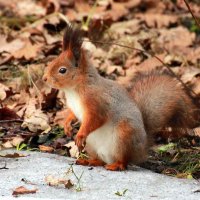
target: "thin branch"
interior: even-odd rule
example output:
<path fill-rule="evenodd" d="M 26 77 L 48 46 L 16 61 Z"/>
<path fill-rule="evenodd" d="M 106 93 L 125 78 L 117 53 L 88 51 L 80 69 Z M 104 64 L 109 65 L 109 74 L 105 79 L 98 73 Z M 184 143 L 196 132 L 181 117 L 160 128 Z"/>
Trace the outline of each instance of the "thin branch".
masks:
<path fill-rule="evenodd" d="M 83 41 L 97 43 L 101 44 L 112 45 L 120 46 L 121 47 L 130 49 L 138 51 L 144 54 L 150 55 L 151 56 L 157 59 L 162 65 L 166 67 L 171 74 L 172 75 L 182 84 L 186 91 L 188 91 L 188 95 L 192 98 L 194 97 L 189 93 L 191 93 L 195 96 L 197 96 L 197 94 L 184 83 L 173 71 L 167 64 L 162 61 L 159 57 L 148 52 L 147 51 L 132 47 L 120 44 L 113 42 L 105 42 L 97 41 L 89 40 L 85 40 Z"/>
<path fill-rule="evenodd" d="M 0 123 L 15 122 L 24 122 L 24 120 L 16 119 L 12 119 L 10 120 L 0 120 Z"/>
<path fill-rule="evenodd" d="M 196 24 L 200 29 L 200 23 L 196 16 L 194 15 L 192 11 L 188 2 L 186 1 L 188 0 L 184 0 L 185 3 L 188 9 L 196 23 Z"/>

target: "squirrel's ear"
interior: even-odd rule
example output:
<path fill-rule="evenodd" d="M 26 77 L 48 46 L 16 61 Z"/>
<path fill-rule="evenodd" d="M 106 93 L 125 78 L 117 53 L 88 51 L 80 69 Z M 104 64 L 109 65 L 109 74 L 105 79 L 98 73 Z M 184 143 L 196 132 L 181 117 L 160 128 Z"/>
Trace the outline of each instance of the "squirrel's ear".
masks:
<path fill-rule="evenodd" d="M 63 39 L 63 51 L 67 51 L 68 50 L 72 52 L 76 65 L 77 67 L 81 54 L 81 48 L 83 41 L 83 34 L 81 30 L 79 29 L 75 29 L 70 25 L 68 25 L 65 31 Z"/>

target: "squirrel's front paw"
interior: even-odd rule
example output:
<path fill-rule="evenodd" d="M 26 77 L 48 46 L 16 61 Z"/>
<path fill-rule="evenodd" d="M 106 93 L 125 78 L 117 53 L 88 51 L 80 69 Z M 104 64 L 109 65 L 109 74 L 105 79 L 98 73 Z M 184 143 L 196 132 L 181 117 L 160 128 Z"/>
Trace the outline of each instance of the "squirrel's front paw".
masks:
<path fill-rule="evenodd" d="M 86 136 L 81 134 L 77 134 L 75 141 L 75 142 L 78 147 L 80 151 L 83 150 L 83 149 L 85 145 L 86 140 Z"/>
<path fill-rule="evenodd" d="M 71 121 L 69 122 L 65 122 L 64 127 L 64 133 L 69 137 L 73 136 L 72 135 L 72 131 L 73 129 L 71 125 Z"/>

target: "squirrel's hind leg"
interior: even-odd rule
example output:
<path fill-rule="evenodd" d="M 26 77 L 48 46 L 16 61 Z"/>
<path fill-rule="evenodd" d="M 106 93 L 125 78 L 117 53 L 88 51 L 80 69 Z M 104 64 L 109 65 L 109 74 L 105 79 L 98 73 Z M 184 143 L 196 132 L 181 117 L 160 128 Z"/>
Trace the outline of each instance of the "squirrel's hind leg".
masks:
<path fill-rule="evenodd" d="M 135 164 L 142 162 L 145 159 L 146 155 L 146 135 L 145 131 L 142 127 L 138 131 L 138 127 L 137 129 L 132 126 L 129 120 L 124 120 L 118 123 L 117 130 L 118 135 L 117 140 L 117 146 L 116 146 L 114 155 L 115 155 L 114 159 L 115 161 L 113 163 L 105 165 L 106 170 L 119 171 L 124 170 L 126 169 L 128 164 L 133 162 Z"/>

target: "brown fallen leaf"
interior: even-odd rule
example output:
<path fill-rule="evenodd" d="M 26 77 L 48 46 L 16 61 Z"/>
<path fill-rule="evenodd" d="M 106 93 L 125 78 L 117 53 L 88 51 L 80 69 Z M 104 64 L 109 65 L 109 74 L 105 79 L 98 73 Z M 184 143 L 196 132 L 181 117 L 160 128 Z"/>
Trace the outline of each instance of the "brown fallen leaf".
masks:
<path fill-rule="evenodd" d="M 44 4 L 42 5 L 46 7 L 46 14 L 50 14 L 55 12 L 59 12 L 60 6 L 59 1 L 55 0 L 46 0 L 41 2 Z"/>
<path fill-rule="evenodd" d="M 65 188 L 69 189 L 73 187 L 75 185 L 71 182 L 70 178 L 69 180 L 66 180 L 68 181 L 64 183 L 65 187 Z"/>
<path fill-rule="evenodd" d="M 136 15 L 136 19 L 137 18 L 141 19 L 145 21 L 148 27 L 154 27 L 158 28 L 167 27 L 172 24 L 176 23 L 178 19 L 178 17 L 173 15 L 168 15 L 156 13 L 151 13 L 143 14 L 145 13 L 140 13 Z"/>
<path fill-rule="evenodd" d="M 160 34 L 156 42 L 158 46 L 161 46 L 162 50 L 164 46 L 164 48 L 169 50 L 174 48 L 177 46 L 183 47 L 187 47 L 193 44 L 193 43 L 195 39 L 195 33 L 193 33 L 189 32 L 189 30 L 181 26 L 177 26 L 179 27 L 168 29 L 161 29 L 159 30 Z"/>
<path fill-rule="evenodd" d="M 39 189 L 31 189 L 33 190 L 28 189 L 23 186 L 19 186 L 21 187 L 17 187 L 13 192 L 12 195 L 14 196 L 22 194 L 30 194 L 37 193 L 35 192 Z"/>
<path fill-rule="evenodd" d="M 110 16 L 111 17 L 113 21 L 117 21 L 118 20 L 124 16 L 126 16 L 128 14 L 128 10 L 122 3 L 112 2 L 111 5 L 111 10 L 108 10 L 107 13 L 106 11 L 104 15 L 106 16 Z"/>
<path fill-rule="evenodd" d="M 65 187 L 65 188 L 69 189 L 73 187 L 74 185 L 71 181 L 70 179 L 66 179 L 68 180 L 64 179 L 56 178 L 54 176 L 50 175 L 46 177 L 45 178 L 45 182 L 50 186 L 58 186 L 63 184 Z"/>
<path fill-rule="evenodd" d="M 51 90 L 48 94 L 44 94 L 43 97 L 43 101 L 41 105 L 42 106 L 42 110 L 46 110 L 55 108 L 56 106 L 57 97 L 58 93 L 58 90 L 54 89 L 51 89 Z"/>
<path fill-rule="evenodd" d="M 24 118 L 24 121 L 22 125 L 22 127 L 27 128 L 31 131 L 33 132 L 37 132 L 37 131 L 41 130 L 45 132 L 48 132 L 51 128 L 49 124 L 49 120 L 48 116 L 39 109 L 36 108 L 37 104 L 35 99 L 30 99 L 27 105 L 23 107 L 25 108 Z"/>
<path fill-rule="evenodd" d="M 196 137 L 197 135 L 200 139 L 200 127 L 198 127 L 194 129 L 194 133 Z"/>
<path fill-rule="evenodd" d="M 189 84 L 187 83 L 191 84 L 191 83 L 195 78 L 195 80 L 199 77 L 200 73 L 200 69 L 196 67 L 191 67 L 189 68 L 183 68 L 181 71 L 181 76 L 182 74 L 181 78 L 183 82 Z"/>
<path fill-rule="evenodd" d="M 72 141 L 64 145 L 65 146 L 69 148 L 70 157 L 74 158 L 78 158 L 79 154 L 79 152 L 78 148 L 75 143 L 76 142 Z"/>
<path fill-rule="evenodd" d="M 3 52 L 7 52 L 12 53 L 20 49 L 24 46 L 24 41 L 23 41 L 20 39 L 16 39 L 10 42 L 7 42 L 6 37 L 7 36 L 1 35 L 0 36 L 0 53 Z"/>
<path fill-rule="evenodd" d="M 60 125 L 58 126 L 64 127 L 65 121 L 70 112 L 69 111 L 68 109 L 66 109 L 56 112 L 56 115 L 54 119 L 54 123 Z"/>
<path fill-rule="evenodd" d="M 6 86 L 0 83 L 0 101 L 1 101 L 5 99 L 7 95 L 6 92 L 9 91 L 9 88 Z"/>
<path fill-rule="evenodd" d="M 20 49 L 14 52 L 13 54 L 14 58 L 21 59 L 21 58 L 25 58 L 27 60 L 33 59 L 37 57 L 37 55 L 40 50 L 42 45 L 40 44 L 31 44 L 30 40 L 29 42 L 28 40 L 25 45 Z"/>
<path fill-rule="evenodd" d="M 7 141 L 3 143 L 2 146 L 4 148 L 8 149 L 13 147 L 12 143 L 10 142 L 12 141 Z"/>
<path fill-rule="evenodd" d="M 190 63 L 192 63 L 196 65 L 196 62 L 197 64 L 200 57 L 199 54 L 200 56 L 200 48 L 199 46 L 193 47 L 188 47 L 178 46 L 175 48 L 170 50 L 170 54 L 174 54 L 179 56 L 183 58 L 185 59 L 183 60 L 187 60 Z"/>
<path fill-rule="evenodd" d="M 113 23 L 110 28 L 109 31 L 110 32 L 114 32 L 114 33 L 119 35 L 120 37 L 125 34 L 132 34 L 137 32 L 140 28 L 140 22 L 141 24 L 140 20 L 136 19 L 132 19 L 132 20 L 120 22 Z"/>
<path fill-rule="evenodd" d="M 31 15 L 44 16 L 46 13 L 46 11 L 44 7 L 41 6 L 43 5 L 39 5 L 40 1 L 39 2 L 30 0 L 22 0 L 18 1 L 14 0 L 16 1 L 15 4 L 15 11 L 21 16 Z"/>
<path fill-rule="evenodd" d="M 24 137 L 23 139 L 21 135 L 15 137 L 11 140 L 13 141 L 11 142 L 14 147 L 18 146 L 19 145 L 23 142 L 24 142 Z"/>
<path fill-rule="evenodd" d="M 164 2 L 166 1 L 162 1 L 148 0 L 144 0 L 139 4 L 142 4 L 142 9 L 146 9 L 146 12 L 149 13 L 163 13 L 167 8 L 169 11 L 170 7 L 172 7 L 173 3 L 171 1 L 167 1 L 167 3 Z"/>
<path fill-rule="evenodd" d="M 39 145 L 40 152 L 41 151 L 50 153 L 54 151 L 54 148 L 49 146 L 41 145 Z"/>
<path fill-rule="evenodd" d="M 0 108 L 0 120 L 16 120 L 21 118 L 16 114 L 16 112 L 11 109 L 10 109 L 7 107 L 2 107 L 4 108 Z"/>
<path fill-rule="evenodd" d="M 73 3 L 75 3 L 74 7 L 75 5 L 75 11 L 76 9 L 78 13 L 86 13 L 90 12 L 91 8 L 91 7 L 86 0 L 77 0 Z"/>
<path fill-rule="evenodd" d="M 17 153 L 14 153 L 12 154 L 0 155 L 0 157 L 11 158 L 16 158 L 23 157 L 27 157 L 27 155 L 25 155 Z"/>

